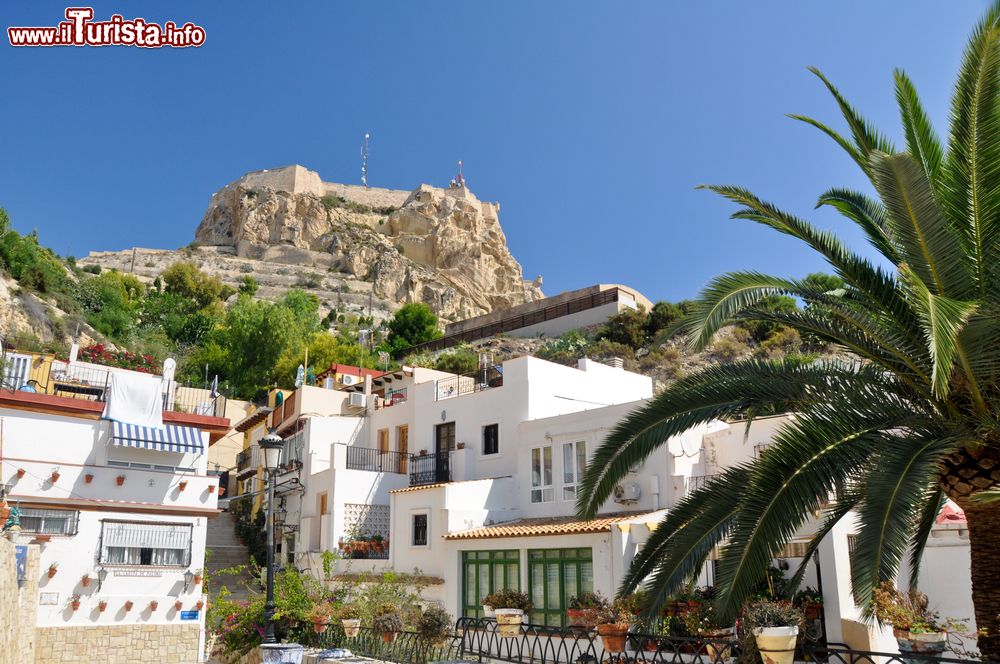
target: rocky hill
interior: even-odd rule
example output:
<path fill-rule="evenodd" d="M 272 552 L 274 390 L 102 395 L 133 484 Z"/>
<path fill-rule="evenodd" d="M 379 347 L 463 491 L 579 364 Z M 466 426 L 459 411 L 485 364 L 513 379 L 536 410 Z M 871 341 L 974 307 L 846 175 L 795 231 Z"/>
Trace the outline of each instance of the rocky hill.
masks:
<path fill-rule="evenodd" d="M 193 260 L 200 268 L 235 286 L 248 274 L 259 281 L 261 297 L 272 298 L 295 286 L 317 294 L 324 309 L 371 314 L 382 320 L 403 302 L 422 301 L 430 304 L 444 321 L 458 320 L 542 298 L 540 278 L 526 283 L 521 268 L 508 249 L 498 216 L 499 204 L 479 201 L 464 185 L 444 189 L 423 185 L 411 192 L 369 188 L 322 182 L 317 174 L 298 165 L 249 173 L 215 193 L 189 247 L 178 251 L 143 249 L 93 253 L 78 262 L 131 272 L 149 281 L 177 260 Z"/>

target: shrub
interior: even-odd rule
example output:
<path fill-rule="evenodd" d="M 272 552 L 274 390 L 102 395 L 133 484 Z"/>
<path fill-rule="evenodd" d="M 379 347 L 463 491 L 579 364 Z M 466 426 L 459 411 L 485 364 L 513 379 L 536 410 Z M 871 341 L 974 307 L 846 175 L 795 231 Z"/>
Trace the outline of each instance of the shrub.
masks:
<path fill-rule="evenodd" d="M 404 628 L 404 623 L 398 607 L 392 604 L 384 604 L 377 609 L 372 620 L 372 629 L 377 632 L 401 632 Z"/>
<path fill-rule="evenodd" d="M 750 351 L 749 346 L 733 337 L 722 337 L 713 342 L 709 349 L 709 355 L 714 359 L 729 362 L 733 361 Z"/>
<path fill-rule="evenodd" d="M 873 612 L 875 617 L 880 623 L 890 625 L 896 629 L 916 633 L 930 633 L 943 631 L 943 627 L 939 624 L 937 614 L 929 610 L 927 595 L 916 590 L 912 590 L 905 594 L 900 592 L 891 581 L 885 581 L 873 591 Z"/>
<path fill-rule="evenodd" d="M 532 605 L 529 597 L 527 593 L 511 589 L 502 589 L 483 598 L 482 605 L 491 606 L 495 609 L 503 608 L 520 609 L 526 613 L 530 613 L 532 609 Z"/>
<path fill-rule="evenodd" d="M 802 346 L 802 341 L 798 331 L 791 328 L 782 326 L 777 330 L 767 339 L 760 344 L 759 350 L 765 357 L 774 359 L 781 357 L 789 353 L 797 352 Z"/>
<path fill-rule="evenodd" d="M 454 617 L 441 607 L 433 606 L 425 610 L 418 621 L 416 627 L 416 631 L 425 639 L 432 642 L 438 642 L 451 635 L 454 623 Z"/>
<path fill-rule="evenodd" d="M 604 609 L 610 606 L 609 601 L 599 592 L 584 592 L 571 598 L 567 607 L 575 610 L 590 609 Z"/>
<path fill-rule="evenodd" d="M 802 613 L 790 603 L 783 601 L 759 600 L 748 604 L 744 609 L 742 615 L 742 621 L 744 626 L 751 631 L 755 628 L 791 626 L 802 626 L 804 619 Z"/>
<path fill-rule="evenodd" d="M 636 349 L 642 346 L 646 340 L 647 334 L 648 317 L 642 309 L 627 309 L 607 320 L 598 334 L 598 339 L 607 339 L 613 342 Z"/>
<path fill-rule="evenodd" d="M 467 375 L 475 372 L 478 368 L 479 359 L 477 354 L 468 348 L 461 348 L 453 351 L 440 355 L 434 363 L 434 368 L 441 371 L 445 371 L 450 373 Z"/>
<path fill-rule="evenodd" d="M 89 264 L 91 265 L 86 265 L 81 269 L 85 272 L 92 274 L 97 275 L 101 274 L 102 270 L 102 266 L 95 264 Z"/>

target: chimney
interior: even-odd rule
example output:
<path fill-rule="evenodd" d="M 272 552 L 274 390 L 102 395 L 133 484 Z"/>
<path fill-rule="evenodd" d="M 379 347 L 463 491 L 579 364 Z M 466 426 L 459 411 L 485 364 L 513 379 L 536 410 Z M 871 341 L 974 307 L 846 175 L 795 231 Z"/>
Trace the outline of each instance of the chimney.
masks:
<path fill-rule="evenodd" d="M 622 358 L 618 357 L 612 357 L 609 361 L 609 365 L 613 368 L 620 369 L 624 369 L 624 362 Z"/>

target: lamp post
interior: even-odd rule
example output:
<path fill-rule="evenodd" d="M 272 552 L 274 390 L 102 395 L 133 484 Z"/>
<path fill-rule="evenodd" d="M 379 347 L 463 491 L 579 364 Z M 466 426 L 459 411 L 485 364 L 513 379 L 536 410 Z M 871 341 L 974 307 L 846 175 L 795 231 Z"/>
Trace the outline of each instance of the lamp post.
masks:
<path fill-rule="evenodd" d="M 283 446 L 283 439 L 272 431 L 260 440 L 259 444 L 263 454 L 264 465 L 268 487 L 267 492 L 266 537 L 267 552 L 266 557 L 266 599 L 264 607 L 264 627 L 263 644 L 276 644 L 274 630 L 273 617 L 276 608 L 274 600 L 274 541 L 273 537 L 274 485 Z"/>

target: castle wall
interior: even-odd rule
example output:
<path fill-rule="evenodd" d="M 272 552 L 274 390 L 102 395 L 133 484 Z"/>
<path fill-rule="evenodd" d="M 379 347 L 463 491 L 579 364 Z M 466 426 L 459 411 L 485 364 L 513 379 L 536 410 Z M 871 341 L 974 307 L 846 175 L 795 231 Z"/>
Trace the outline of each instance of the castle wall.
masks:
<path fill-rule="evenodd" d="M 331 194 L 359 204 L 370 206 L 374 208 L 383 207 L 401 207 L 410 195 L 408 191 L 393 190 L 381 188 L 367 188 L 357 185 L 352 185 L 322 182 L 325 194 Z"/>

